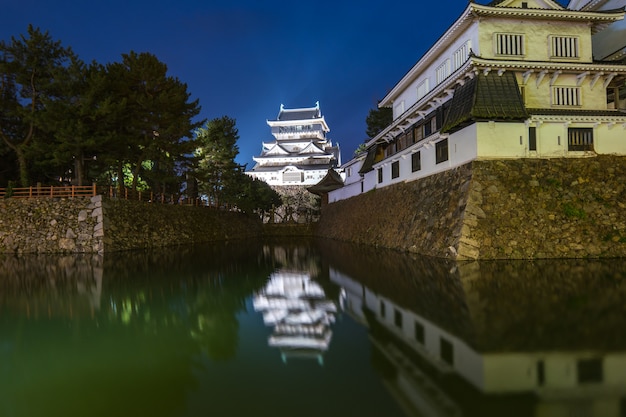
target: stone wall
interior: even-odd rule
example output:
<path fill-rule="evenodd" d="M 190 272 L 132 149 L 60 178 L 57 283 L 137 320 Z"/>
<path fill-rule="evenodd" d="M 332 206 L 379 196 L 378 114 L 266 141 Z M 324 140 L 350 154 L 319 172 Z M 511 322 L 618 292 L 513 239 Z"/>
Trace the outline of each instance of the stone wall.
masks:
<path fill-rule="evenodd" d="M 408 183 L 404 183 L 381 189 L 325 206 L 316 234 L 335 239 L 385 247 L 432 256 L 457 259 L 530 259 L 553 258 L 603 258 L 626 257 L 626 157 L 598 156 L 590 158 L 568 159 L 538 159 L 475 161 L 453 170 Z"/>
<path fill-rule="evenodd" d="M 103 238 L 103 225 L 102 196 L 97 196 L 92 198 L 82 197 L 63 199 L 42 198 L 24 199 L 9 198 L 0 200 L 0 252 L 21 253 L 95 253 L 104 251 Z"/>
<path fill-rule="evenodd" d="M 261 220 L 238 213 L 219 211 L 203 207 L 151 204 L 146 202 L 104 199 L 101 195 L 90 198 L 56 199 L 45 198 L 31 199 L 0 199 L 0 253 L 94 253 L 218 241 L 256 237 L 262 234 Z"/>
<path fill-rule="evenodd" d="M 205 207 L 169 205 L 165 204 L 152 204 L 144 202 L 111 199 L 104 202 L 105 224 L 105 232 L 104 241 L 105 251 L 111 251 L 210 242 L 255 237 L 261 235 L 262 225 L 260 219 L 247 216 L 240 213 L 221 211 Z"/>

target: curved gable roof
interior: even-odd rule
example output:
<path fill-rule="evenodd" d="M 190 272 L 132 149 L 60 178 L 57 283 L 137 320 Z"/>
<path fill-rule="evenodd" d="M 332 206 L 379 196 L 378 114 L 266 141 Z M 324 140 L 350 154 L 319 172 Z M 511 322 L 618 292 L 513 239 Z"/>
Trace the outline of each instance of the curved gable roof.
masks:
<path fill-rule="evenodd" d="M 279 145 L 275 144 L 274 146 L 267 150 L 264 154 L 264 156 L 271 155 L 289 155 L 289 152 Z"/>

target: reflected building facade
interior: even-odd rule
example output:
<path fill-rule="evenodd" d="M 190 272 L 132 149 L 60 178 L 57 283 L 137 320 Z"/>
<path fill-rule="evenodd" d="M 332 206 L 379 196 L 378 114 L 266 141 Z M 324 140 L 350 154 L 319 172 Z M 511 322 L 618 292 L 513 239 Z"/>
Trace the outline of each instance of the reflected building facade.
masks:
<path fill-rule="evenodd" d="M 536 265 L 523 264 L 526 268 L 504 263 L 455 265 L 450 271 L 464 295 L 464 305 L 459 305 L 456 292 L 443 285 L 436 310 L 430 304 L 432 289 L 420 288 L 417 268 L 414 276 L 405 279 L 414 282 L 413 290 L 398 286 L 394 289 L 387 286 L 361 282 L 342 270 L 330 268 L 330 279 L 346 291 L 345 311 L 368 327 L 371 336 L 374 361 L 378 363 L 390 391 L 409 415 L 472 415 L 491 416 L 502 415 L 545 416 L 576 415 L 606 417 L 626 416 L 626 339 L 622 336 L 625 289 L 620 280 L 612 281 L 609 265 L 598 270 L 598 279 L 589 280 L 589 267 L 582 263 L 548 270 Z M 439 315 L 441 310 L 450 312 L 447 320 Z M 575 331 L 577 324 L 585 331 Z"/>
<path fill-rule="evenodd" d="M 253 298 L 254 311 L 262 313 L 264 324 L 273 329 L 268 341 L 268 345 L 279 349 L 284 363 L 291 358 L 314 358 L 322 365 L 324 353 L 329 349 L 332 336 L 331 326 L 334 322 L 338 309 L 338 304 L 327 297 L 322 286 L 312 279 L 307 272 L 278 270 L 272 274 L 265 288 L 256 294 Z"/>

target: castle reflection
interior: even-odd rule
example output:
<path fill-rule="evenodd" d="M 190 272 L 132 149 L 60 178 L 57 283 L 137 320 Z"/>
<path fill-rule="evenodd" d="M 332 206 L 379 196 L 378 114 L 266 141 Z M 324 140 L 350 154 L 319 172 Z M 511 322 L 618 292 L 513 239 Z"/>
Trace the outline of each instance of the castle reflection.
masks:
<path fill-rule="evenodd" d="M 253 299 L 253 304 L 255 311 L 262 312 L 264 324 L 273 328 L 273 332 L 268 340 L 269 346 L 280 348 L 282 361 L 286 363 L 289 357 L 313 357 L 322 365 L 324 352 L 328 350 L 332 335 L 331 325 L 335 320 L 337 306 L 335 302 L 328 299 L 322 287 L 306 273 L 289 271 L 280 271 L 272 274 L 270 280 L 264 289 L 255 295 Z"/>

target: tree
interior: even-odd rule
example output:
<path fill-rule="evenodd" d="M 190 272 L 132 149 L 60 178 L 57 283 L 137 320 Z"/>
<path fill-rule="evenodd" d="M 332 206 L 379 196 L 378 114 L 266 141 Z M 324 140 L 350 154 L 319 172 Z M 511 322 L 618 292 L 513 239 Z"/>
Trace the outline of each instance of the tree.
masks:
<path fill-rule="evenodd" d="M 87 183 L 86 160 L 92 173 L 88 178 L 93 182 L 99 174 L 97 156 L 102 154 L 106 140 L 100 132 L 102 128 L 101 106 L 102 92 L 98 93 L 98 89 L 102 90 L 98 80 L 101 76 L 102 66 L 94 63 L 88 66 L 73 56 L 66 71 L 59 75 L 56 84 L 60 86 L 56 94 L 59 99 L 44 101 L 46 107 L 45 118 L 45 130 L 50 140 L 34 144 L 38 149 L 38 159 L 35 164 L 42 167 L 47 171 L 57 170 L 57 176 L 69 176 L 74 184 L 81 186 Z"/>
<path fill-rule="evenodd" d="M 235 125 L 235 120 L 225 116 L 207 122 L 205 127 L 196 130 L 196 139 L 198 146 L 196 153 L 198 165 L 194 172 L 199 183 L 199 190 L 209 198 L 209 204 L 219 207 L 225 197 L 229 187 L 234 187 L 237 181 L 242 178 L 238 175 L 242 168 L 234 161 L 239 151 L 236 143 L 239 138 L 238 131 Z"/>
<path fill-rule="evenodd" d="M 366 119 L 366 123 L 367 127 L 366 132 L 367 135 L 370 139 L 375 137 L 379 133 L 392 123 L 393 119 L 393 114 L 391 108 L 382 107 L 377 109 L 370 109 L 370 110 Z"/>
<path fill-rule="evenodd" d="M 139 178 L 145 178 L 154 188 L 159 187 L 165 188 L 167 182 L 180 182 L 182 171 L 190 166 L 192 153 L 196 146 L 193 140 L 193 132 L 202 125 L 203 121 L 193 121 L 200 111 L 199 100 L 190 101 L 190 95 L 187 91 L 187 85 L 175 78 L 167 75 L 167 66 L 150 53 L 131 53 L 122 55 L 122 62 L 110 64 L 106 67 L 108 82 L 111 93 L 110 110 L 110 126 L 116 133 L 109 136 L 112 151 L 116 158 L 119 183 L 124 182 L 124 165 L 129 164 L 132 174 L 132 187 L 136 190 Z"/>
<path fill-rule="evenodd" d="M 75 58 L 71 49 L 62 47 L 60 41 L 54 41 L 48 33 L 29 25 L 26 36 L 22 35 L 18 38 L 12 37 L 10 42 L 0 41 L 0 111 L 0 136 L 5 145 L 16 155 L 19 171 L 20 185 L 25 186 L 30 184 L 29 161 L 35 159 L 38 155 L 29 155 L 33 142 L 49 140 L 45 133 L 46 129 L 45 103 L 56 100 L 55 92 L 60 88 L 56 83 L 70 61 Z"/>
<path fill-rule="evenodd" d="M 280 206 L 282 202 L 280 195 L 265 182 L 251 177 L 241 171 L 238 175 L 239 179 L 232 184 L 226 192 L 232 196 L 232 203 L 240 210 L 247 213 L 257 213 L 262 217 L 274 207 Z"/>

